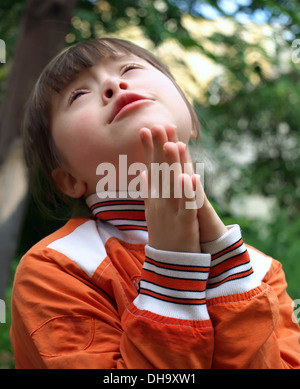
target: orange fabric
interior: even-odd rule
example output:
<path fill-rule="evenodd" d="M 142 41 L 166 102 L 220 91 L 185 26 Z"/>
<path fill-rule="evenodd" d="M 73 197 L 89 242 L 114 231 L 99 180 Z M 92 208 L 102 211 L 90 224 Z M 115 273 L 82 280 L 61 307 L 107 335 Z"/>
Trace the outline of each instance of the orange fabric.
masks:
<path fill-rule="evenodd" d="M 292 321 L 292 302 L 286 292 L 286 284 L 281 265 L 274 260 L 261 285 L 245 293 L 214 298 L 206 301 L 210 320 L 186 320 L 178 318 L 173 318 L 138 309 L 134 302 L 139 293 L 137 288 L 142 272 L 142 266 L 145 258 L 144 245 L 127 243 L 110 236 L 105 243 L 106 256 L 99 260 L 99 265 L 91 276 L 66 255 L 48 246 L 64 237 L 70 237 L 77 227 L 84 225 L 90 219 L 78 218 L 70 221 L 64 227 L 35 245 L 22 259 L 16 273 L 13 292 L 11 338 L 17 368 L 198 368 L 300 368 L 299 326 Z M 85 258 L 80 258 L 85 265 Z"/>

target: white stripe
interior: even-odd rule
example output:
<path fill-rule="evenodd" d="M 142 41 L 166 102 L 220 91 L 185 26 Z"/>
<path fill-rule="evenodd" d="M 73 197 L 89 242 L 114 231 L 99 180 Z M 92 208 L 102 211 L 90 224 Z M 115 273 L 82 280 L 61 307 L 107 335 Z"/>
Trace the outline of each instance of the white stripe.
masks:
<path fill-rule="evenodd" d="M 46 247 L 48 247 L 57 251 L 63 254 L 73 261 L 87 274 L 92 277 L 97 268 L 106 257 L 107 255 L 104 245 L 99 235 L 96 223 L 94 220 L 90 220 L 81 225 L 68 235 L 53 242 Z"/>
<path fill-rule="evenodd" d="M 243 242 L 241 245 L 241 246 L 238 247 L 219 257 L 220 258 L 212 259 L 211 266 L 212 267 L 213 267 L 225 261 L 230 258 L 238 255 L 247 250 Z"/>
<path fill-rule="evenodd" d="M 93 213 L 99 213 L 106 212 L 131 211 L 144 211 L 145 207 L 144 208 L 144 204 L 119 204 L 117 205 L 109 205 L 103 206 L 105 205 L 100 205 L 96 208 L 93 209 Z"/>
<path fill-rule="evenodd" d="M 156 285 L 143 280 L 142 280 L 140 286 L 141 284 L 141 288 L 147 289 L 159 294 L 166 296 L 178 298 L 189 299 L 205 299 L 205 291 L 200 292 L 194 291 L 196 292 L 188 291 L 174 290 Z"/>
<path fill-rule="evenodd" d="M 208 276 L 208 272 L 202 272 L 192 271 L 190 272 L 177 270 L 162 268 L 147 262 L 146 263 L 145 261 L 143 266 L 145 270 L 153 271 L 154 273 L 168 277 L 172 278 L 189 279 L 206 280 Z"/>
<path fill-rule="evenodd" d="M 217 240 L 210 242 L 206 243 L 202 243 L 201 246 L 202 251 L 208 253 L 215 254 L 221 251 L 226 247 L 227 247 L 233 243 L 231 242 L 236 242 L 240 240 L 241 238 L 241 231 L 239 226 L 237 225 L 228 225 L 230 226 L 226 226 L 227 230 L 227 232 L 219 238 Z"/>
<path fill-rule="evenodd" d="M 208 284 L 211 284 L 216 283 L 223 280 L 228 277 L 232 275 L 247 271 L 251 269 L 251 263 L 247 263 L 242 265 L 241 265 L 228 270 L 224 272 L 218 276 L 213 277 L 209 277 L 208 282 Z"/>
<path fill-rule="evenodd" d="M 110 223 L 105 222 L 97 218 L 97 225 L 100 236 L 105 245 L 106 241 L 112 237 L 113 237 L 131 244 L 146 244 L 148 241 L 148 231 L 142 230 L 120 230 L 115 226 Z"/>
<path fill-rule="evenodd" d="M 146 221 L 141 220 L 137 220 L 121 219 L 112 219 L 114 220 L 109 220 L 109 223 L 116 226 L 124 225 L 141 226 L 145 227 L 147 226 Z"/>
<path fill-rule="evenodd" d="M 206 304 L 200 305 L 190 305 L 171 303 L 165 301 L 159 300 L 147 295 L 139 295 L 134 301 L 134 305 L 140 310 L 146 310 L 158 315 L 177 319 L 188 320 L 209 320 L 209 316 L 207 311 Z"/>
<path fill-rule="evenodd" d="M 260 252 L 255 250 L 247 245 L 247 248 L 250 258 L 253 270 L 254 270 L 254 275 L 257 280 L 257 282 L 261 282 L 270 268 L 272 263 L 272 258 Z"/>
<path fill-rule="evenodd" d="M 159 263 L 167 263 L 171 265 L 178 265 L 191 266 L 208 267 L 210 266 L 211 256 L 210 254 L 204 253 L 177 252 L 173 251 L 161 250 L 156 249 L 146 244 L 145 249 L 146 256 Z"/>
<path fill-rule="evenodd" d="M 221 296 L 231 295 L 243 293 L 247 292 L 259 286 L 260 282 L 256 280 L 253 273 L 247 277 L 232 280 L 224 283 L 216 287 L 211 288 L 206 290 L 206 296 L 207 300 L 213 298 Z"/>

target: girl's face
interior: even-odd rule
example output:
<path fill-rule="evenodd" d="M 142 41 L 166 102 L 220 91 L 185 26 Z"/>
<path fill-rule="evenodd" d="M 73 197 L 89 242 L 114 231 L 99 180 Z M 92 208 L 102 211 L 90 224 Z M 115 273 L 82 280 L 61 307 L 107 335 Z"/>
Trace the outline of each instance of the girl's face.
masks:
<path fill-rule="evenodd" d="M 170 124 L 176 125 L 179 140 L 187 144 L 189 139 L 193 133 L 191 115 L 182 97 L 176 87 L 170 79 L 146 61 L 134 55 L 127 55 L 121 54 L 116 57 L 108 57 L 99 64 L 85 70 L 61 93 L 54 97 L 52 108 L 51 129 L 54 142 L 63 160 L 62 167 L 77 180 L 82 180 L 85 184 L 86 189 L 85 196 L 95 193 L 99 178 L 96 174 L 96 168 L 101 163 L 111 163 L 116 167 L 117 178 L 119 169 L 119 155 L 126 155 L 128 166 L 135 162 L 144 162 L 143 150 L 139 135 L 140 128 L 145 127 L 149 128 L 155 124 L 165 125 Z"/>

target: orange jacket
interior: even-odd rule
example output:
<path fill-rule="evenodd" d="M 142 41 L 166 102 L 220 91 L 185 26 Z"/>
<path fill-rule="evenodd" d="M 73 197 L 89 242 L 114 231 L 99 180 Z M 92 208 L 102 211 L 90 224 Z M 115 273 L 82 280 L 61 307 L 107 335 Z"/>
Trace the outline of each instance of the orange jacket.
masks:
<path fill-rule="evenodd" d="M 292 302 L 286 291 L 286 282 L 280 263 L 243 243 L 238 226 L 230 226 L 227 234 L 216 241 L 203 246 L 205 254 L 178 253 L 155 250 L 147 245 L 147 232 L 142 222 L 124 223 L 129 217 L 122 212 L 123 222 L 116 210 L 109 210 L 101 214 L 102 220 L 90 218 L 73 218 L 63 227 L 34 246 L 22 259 L 16 272 L 13 291 L 11 339 L 17 368 L 201 368 L 300 368 L 300 333 L 298 324 L 292 320 L 293 310 Z M 139 219 L 137 210 L 130 210 L 133 220 Z M 99 217 L 101 208 L 94 206 L 92 211 Z"/>

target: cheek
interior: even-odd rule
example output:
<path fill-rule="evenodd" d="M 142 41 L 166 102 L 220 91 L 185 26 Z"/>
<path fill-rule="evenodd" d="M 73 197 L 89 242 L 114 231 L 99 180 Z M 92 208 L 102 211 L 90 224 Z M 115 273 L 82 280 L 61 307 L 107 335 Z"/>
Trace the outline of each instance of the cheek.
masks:
<path fill-rule="evenodd" d="M 171 80 L 167 77 L 163 76 L 156 85 L 158 90 L 159 98 L 162 99 L 165 106 L 171 114 L 171 121 L 177 126 L 177 130 L 178 136 L 180 141 L 187 143 L 191 135 L 192 127 L 192 120 L 190 112 L 186 103 L 178 90 Z"/>
<path fill-rule="evenodd" d="M 174 117 L 174 122 L 177 127 L 177 133 L 179 140 L 187 144 L 191 136 L 193 124 L 192 123 L 192 119 L 191 114 L 186 103 L 181 95 L 175 86 L 172 91 L 173 95 L 171 105 L 173 107 Z"/>
<path fill-rule="evenodd" d="M 75 166 L 82 163 L 88 164 L 95 151 L 96 146 L 95 135 L 97 131 L 96 124 L 97 122 L 92 115 L 86 114 L 73 116 L 72 120 L 61 120 L 57 126 L 53 128 L 53 132 L 52 132 L 54 141 L 59 151 L 69 166 Z"/>

